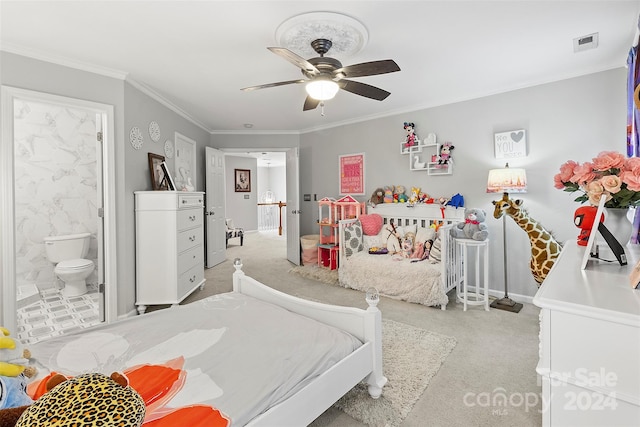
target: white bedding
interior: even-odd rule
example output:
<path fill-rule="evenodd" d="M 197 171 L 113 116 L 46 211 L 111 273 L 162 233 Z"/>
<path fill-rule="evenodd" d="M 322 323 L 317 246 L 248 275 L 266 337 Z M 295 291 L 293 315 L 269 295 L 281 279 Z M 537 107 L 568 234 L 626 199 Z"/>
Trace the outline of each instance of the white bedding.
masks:
<path fill-rule="evenodd" d="M 365 250 L 343 259 L 339 269 L 339 281 L 342 286 L 366 292 L 371 287 L 375 287 L 381 295 L 391 298 L 429 306 L 446 305 L 449 301 L 442 279 L 441 267 L 439 263 L 430 263 L 428 260 L 412 263 L 410 259 L 402 259 L 389 255 L 371 255 Z"/>
<path fill-rule="evenodd" d="M 187 305 L 151 313 L 94 329 L 89 332 L 54 339 L 35 344 L 30 349 L 40 364 L 40 377 L 53 370 L 68 375 L 90 372 L 112 373 L 142 363 L 157 364 L 181 356 L 185 357 L 186 382 L 182 390 L 168 403 L 170 407 L 201 403 L 213 406 L 229 417 L 234 425 L 243 425 L 272 406 L 284 400 L 327 369 L 362 345 L 358 339 L 340 330 L 242 294 L 234 292 L 215 296 Z"/>

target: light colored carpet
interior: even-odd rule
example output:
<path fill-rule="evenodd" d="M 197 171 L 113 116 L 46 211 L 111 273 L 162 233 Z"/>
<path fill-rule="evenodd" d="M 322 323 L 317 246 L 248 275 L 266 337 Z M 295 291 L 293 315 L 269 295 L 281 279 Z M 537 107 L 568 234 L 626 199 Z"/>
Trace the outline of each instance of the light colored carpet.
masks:
<path fill-rule="evenodd" d="M 290 269 L 289 273 L 293 274 L 298 275 L 305 278 L 319 281 L 325 283 L 329 284 L 338 285 L 339 282 L 338 277 L 338 270 L 331 270 L 327 268 L 319 267 L 316 265 L 303 265 L 299 266 L 295 266 Z"/>
<path fill-rule="evenodd" d="M 334 405 L 352 417 L 370 426 L 381 427 L 395 427 L 400 426 L 428 385 L 431 379 L 438 371 L 446 358 L 456 345 L 456 339 L 390 320 L 383 319 L 383 369 L 388 382 L 380 399 L 372 399 L 369 395 L 365 384 L 360 384 L 349 392 Z"/>
<path fill-rule="evenodd" d="M 500 310 L 485 311 L 480 307 L 471 307 L 465 312 L 460 304 L 455 302 L 455 292 L 451 292 L 446 312 L 435 308 L 382 297 L 378 306 L 384 319 L 399 322 L 439 334 L 456 338 L 458 342 L 402 423 L 400 427 L 444 427 L 459 426 L 490 427 L 539 427 L 542 423 L 541 387 L 535 370 L 538 360 L 539 308 L 525 302 L 522 311 L 516 314 Z M 279 236 L 275 233 L 246 232 L 243 247 L 234 241 L 228 247 L 226 261 L 213 268 L 205 270 L 206 284 L 204 289 L 196 291 L 180 304 L 187 304 L 211 295 L 232 291 L 233 258 L 242 258 L 246 274 L 282 292 L 332 304 L 367 308 L 363 292 L 327 284 L 295 274 L 287 273 L 294 265 L 287 261 L 286 236 Z M 348 415 L 334 405 L 312 423 L 311 427 L 367 427 L 364 423 Z M 496 389 L 512 398 L 537 395 L 539 399 L 534 406 L 510 404 L 506 407 L 487 405 L 481 397 L 493 397 Z M 392 367 L 393 363 L 386 363 L 385 376 Z M 147 309 L 151 311 L 164 307 L 157 306 Z"/>

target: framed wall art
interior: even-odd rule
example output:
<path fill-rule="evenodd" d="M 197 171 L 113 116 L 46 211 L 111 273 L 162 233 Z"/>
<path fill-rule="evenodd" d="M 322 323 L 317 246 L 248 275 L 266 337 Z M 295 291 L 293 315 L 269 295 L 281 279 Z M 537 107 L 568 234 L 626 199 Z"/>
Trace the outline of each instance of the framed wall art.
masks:
<path fill-rule="evenodd" d="M 339 155 L 339 195 L 364 195 L 365 193 L 364 181 L 365 173 L 365 164 L 364 153 L 355 153 L 357 154 Z"/>
<path fill-rule="evenodd" d="M 235 179 L 235 192 L 251 192 L 251 171 L 248 169 L 234 169 Z"/>
<path fill-rule="evenodd" d="M 494 135 L 494 151 L 496 159 L 505 159 L 525 157 L 527 156 L 527 137 L 525 129 L 518 129 L 518 130 L 496 133 Z"/>

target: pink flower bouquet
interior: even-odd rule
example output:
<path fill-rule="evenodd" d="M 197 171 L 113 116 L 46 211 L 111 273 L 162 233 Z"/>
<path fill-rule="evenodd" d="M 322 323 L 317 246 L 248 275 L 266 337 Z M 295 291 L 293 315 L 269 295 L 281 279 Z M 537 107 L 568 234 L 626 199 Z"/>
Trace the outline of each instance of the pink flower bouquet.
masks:
<path fill-rule="evenodd" d="M 593 205 L 598 205 L 602 197 L 606 198 L 605 208 L 628 208 L 640 205 L 640 157 L 626 158 L 623 154 L 611 151 L 606 151 L 601 153 L 590 162 L 579 163 L 570 160 L 560 166 L 560 172 L 554 176 L 554 187 L 569 192 L 581 191 L 581 195 L 574 200 L 583 203 L 587 201 Z"/>

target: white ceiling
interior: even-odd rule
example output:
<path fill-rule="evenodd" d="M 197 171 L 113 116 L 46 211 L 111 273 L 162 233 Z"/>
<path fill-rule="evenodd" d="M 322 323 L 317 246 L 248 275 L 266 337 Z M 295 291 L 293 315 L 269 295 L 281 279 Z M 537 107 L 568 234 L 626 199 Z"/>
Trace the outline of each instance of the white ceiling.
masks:
<path fill-rule="evenodd" d="M 0 1 L 0 49 L 122 77 L 151 90 L 210 132 L 301 132 L 456 102 L 623 66 L 637 26 L 640 0 L 574 1 L 539 0 L 535 1 L 310 1 Z M 277 45 L 275 33 L 279 25 L 290 17 L 312 11 L 339 12 L 358 19 L 368 30 L 368 44 L 353 57 L 337 57 L 344 65 L 393 58 L 401 68 L 400 72 L 354 79 L 392 92 L 386 100 L 379 102 L 341 91 L 326 104 L 323 117 L 319 109 L 303 112 L 304 85 L 290 85 L 249 92 L 239 91 L 242 87 L 303 78 L 298 68 L 265 48 Z M 573 54 L 573 39 L 599 32 L 599 48 Z"/>

